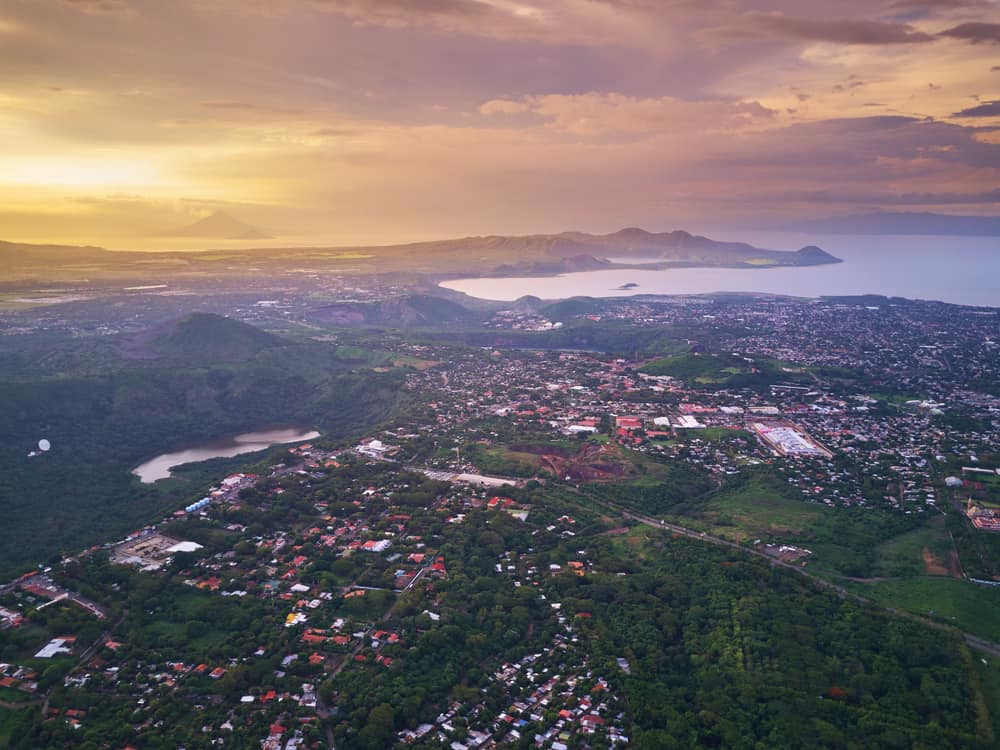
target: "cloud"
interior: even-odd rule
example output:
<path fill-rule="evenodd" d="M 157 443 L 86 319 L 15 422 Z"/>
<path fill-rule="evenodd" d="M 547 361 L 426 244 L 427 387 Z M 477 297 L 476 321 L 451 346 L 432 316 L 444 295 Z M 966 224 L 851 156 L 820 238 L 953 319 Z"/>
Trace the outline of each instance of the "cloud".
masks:
<path fill-rule="evenodd" d="M 88 14 L 129 14 L 133 12 L 127 0 L 59 0 L 62 4 Z"/>
<path fill-rule="evenodd" d="M 102 2 L 43 0 L 0 1 L 1 14 L 18 32 L 0 35 L 0 130 L 56 175 L 50 185 L 39 177 L 37 206 L 50 205 L 70 190 L 96 195 L 118 190 L 166 200 L 178 196 L 276 203 L 303 209 L 312 225 L 407 240 L 412 234 L 526 230 L 607 222 L 640 224 L 683 203 L 683 216 L 719 217 L 718 202 L 727 201 L 725 216 L 765 210 L 811 215 L 807 203 L 824 190 L 887 201 L 901 195 L 915 204 L 973 200 L 1000 185 L 1000 131 L 980 108 L 999 98 L 984 79 L 998 62 L 989 34 L 1000 12 L 938 0 L 840 0 L 835 4 L 793 0 L 193 0 Z M 87 157 L 83 178 L 100 173 L 111 154 L 150 164 L 159 181 L 62 187 L 65 165 Z M 25 188 L 0 170 L 0 203 L 28 204 Z M 890 112 L 921 112 L 939 119 L 872 117 Z M 787 205 L 763 201 L 770 194 L 788 195 Z M 178 223 L 156 213 L 153 228 Z M 129 222 L 112 211 L 106 225 Z M 106 15 L 132 4 L 131 16 Z M 32 230 L 44 235 L 47 222 L 35 221 Z M 262 225 L 294 223 L 265 217 Z"/>
<path fill-rule="evenodd" d="M 300 110 L 266 106 L 248 102 L 235 100 L 214 100 L 201 102 L 201 106 L 209 109 L 251 114 L 264 115 L 297 115 L 302 114 Z"/>
<path fill-rule="evenodd" d="M 310 133 L 314 136 L 319 137 L 331 138 L 360 136 L 364 134 L 364 130 L 349 128 L 323 128 Z"/>
<path fill-rule="evenodd" d="M 931 10 L 940 9 L 947 10 L 954 9 L 977 8 L 989 6 L 988 0 L 894 0 L 889 7 L 893 8 L 906 9 L 926 9 Z"/>
<path fill-rule="evenodd" d="M 484 115 L 494 115 L 498 114 L 505 115 L 509 115 L 522 113 L 530 111 L 530 105 L 524 102 L 515 101 L 500 99 L 494 99 L 486 102 L 479 107 L 479 112 Z"/>
<path fill-rule="evenodd" d="M 936 205 L 966 205 L 1000 203 L 1000 188 L 984 191 L 961 193 L 905 193 L 892 196 L 881 195 L 875 196 L 870 202 L 876 202 L 885 205 L 901 206 Z"/>
<path fill-rule="evenodd" d="M 203 7 L 237 15 L 254 15 L 276 18 L 296 15 L 308 10 L 347 18 L 356 29 L 368 26 L 485 38 L 509 41 L 532 41 L 555 45 L 576 44 L 591 47 L 616 46 L 664 51 L 664 43 L 672 41 L 677 24 L 682 20 L 697 23 L 702 15 L 730 7 L 735 0 L 193 0 Z"/>
<path fill-rule="evenodd" d="M 952 117 L 967 117 L 971 118 L 978 117 L 1000 117 L 1000 100 L 993 100 L 953 113 Z"/>
<path fill-rule="evenodd" d="M 1000 43 L 1000 23 L 974 22 L 967 22 L 940 32 L 939 36 L 965 40 L 974 44 L 981 43 Z"/>
<path fill-rule="evenodd" d="M 871 167 L 875 172 L 905 174 L 963 168 L 1000 169 L 1000 145 L 979 140 L 980 129 L 950 123 L 904 116 L 876 116 L 825 120 L 791 125 L 778 131 L 744 134 L 730 138 L 726 149 L 732 151 L 732 160 L 758 164 L 771 163 L 776 167 L 806 169 L 812 166 L 824 166 L 830 170 L 829 176 L 834 179 L 839 169 L 851 167 L 860 175 Z"/>
<path fill-rule="evenodd" d="M 404 28 L 412 26 L 429 26 L 445 32 L 461 32 L 487 36 L 539 36 L 544 29 L 545 12 L 537 6 L 522 4 L 492 3 L 485 0 L 309 0 L 312 6 L 320 10 L 346 16 L 357 22 L 377 24 L 394 28 Z"/>
<path fill-rule="evenodd" d="M 762 198 L 773 201 L 804 200 L 817 204 L 844 204 L 889 207 L 904 207 L 962 205 L 986 205 L 1000 203 L 1000 189 L 993 189 L 961 193 L 949 192 L 895 192 L 859 189 L 855 190 L 845 190 L 826 188 L 797 193 L 779 192 Z"/>
<path fill-rule="evenodd" d="M 780 13 L 750 12 L 742 16 L 743 26 L 731 29 L 738 36 L 778 36 L 796 39 L 854 45 L 887 45 L 931 42 L 935 37 L 915 29 L 909 24 L 879 21 L 861 18 L 819 19 L 788 16 Z"/>
<path fill-rule="evenodd" d="M 671 97 L 641 98 L 612 93 L 591 92 L 577 95 L 552 94 L 527 97 L 521 100 L 492 100 L 482 105 L 479 111 L 483 114 L 515 114 L 529 112 L 542 116 L 551 131 L 579 136 L 601 136 L 615 134 L 645 134 L 687 131 L 716 132 L 746 128 L 769 122 L 776 116 L 776 112 L 763 106 L 758 101 L 724 100 L 686 101 Z"/>

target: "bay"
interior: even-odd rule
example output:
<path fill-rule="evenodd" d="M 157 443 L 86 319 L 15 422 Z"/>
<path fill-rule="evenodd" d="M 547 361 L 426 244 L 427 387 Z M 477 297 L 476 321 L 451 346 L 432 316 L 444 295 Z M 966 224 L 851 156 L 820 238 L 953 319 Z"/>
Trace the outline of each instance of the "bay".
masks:
<path fill-rule="evenodd" d="M 843 263 L 800 267 L 754 268 L 678 268 L 662 270 L 611 270 L 571 273 L 554 276 L 458 279 L 441 282 L 441 286 L 484 299 L 511 301 L 530 294 L 547 300 L 577 296 L 612 297 L 645 294 L 681 295 L 726 292 L 762 293 L 811 298 L 826 296 L 874 294 L 979 306 L 1000 307 L 1000 237 L 982 237 L 801 235 L 784 233 L 757 234 L 713 232 L 713 239 L 747 241 L 761 247 L 791 251 L 813 243 L 842 259 Z M 638 284 L 634 288 L 620 289 L 624 284 Z"/>

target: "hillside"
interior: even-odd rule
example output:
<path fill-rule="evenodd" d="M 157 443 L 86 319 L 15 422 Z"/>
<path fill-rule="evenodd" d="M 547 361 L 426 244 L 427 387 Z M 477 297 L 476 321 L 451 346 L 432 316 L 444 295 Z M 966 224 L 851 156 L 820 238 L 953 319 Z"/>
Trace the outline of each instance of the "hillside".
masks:
<path fill-rule="evenodd" d="M 191 315 L 153 339 L 165 354 L 155 359 L 122 358 L 104 363 L 99 372 L 67 371 L 51 377 L 24 378 L 0 372 L 0 403 L 4 403 L 4 419 L 0 420 L 0 494 L 4 499 L 5 524 L 0 531 L 0 571 L 8 575 L 20 572 L 20 565 L 124 535 L 177 504 L 194 491 L 183 476 L 163 487 L 140 485 L 130 472 L 137 464 L 159 453 L 224 436 L 275 425 L 301 425 L 320 430 L 328 438 L 363 431 L 382 421 L 406 400 L 398 373 L 375 373 L 369 369 L 351 370 L 351 363 L 337 358 L 337 348 L 320 342 L 290 342 L 237 321 L 210 315 Z M 38 461 L 26 459 L 26 453 L 42 435 L 52 440 L 52 451 Z"/>
<path fill-rule="evenodd" d="M 738 242 L 722 242 L 683 231 L 655 233 L 633 228 L 604 235 L 573 232 L 519 236 L 482 236 L 385 246 L 247 248 L 198 252 L 110 252 L 101 249 L 35 245 L 0 245 L 0 258 L 4 259 L 8 277 L 74 281 L 81 277 L 127 279 L 136 284 L 155 278 L 158 283 L 170 278 L 197 278 L 208 272 L 214 276 L 237 277 L 249 276 L 278 278 L 309 271 L 360 276 L 375 274 L 419 275 L 433 280 L 455 275 L 488 276 L 548 275 L 615 268 L 688 266 L 731 267 L 801 266 L 840 262 L 835 257 L 813 245 L 797 251 L 769 250 Z M 261 232 L 223 215 L 160 236 L 200 236 L 260 240 Z"/>
<path fill-rule="evenodd" d="M 64 245 L 19 243 L 14 242 L 0 241 L 0 264 L 5 268 L 10 268 L 18 265 L 41 264 L 68 264 L 72 263 L 110 261 L 114 258 L 114 253 L 99 247 Z"/>
<path fill-rule="evenodd" d="M 453 301 L 429 295 L 419 294 L 370 303 L 355 303 L 345 302 L 326 305 L 315 310 L 312 317 L 316 320 L 332 325 L 347 326 L 375 325 L 404 328 L 476 323 L 482 320 L 482 316 Z"/>
<path fill-rule="evenodd" d="M 840 262 L 837 258 L 813 245 L 795 252 L 776 251 L 758 248 L 747 243 L 718 241 L 681 230 L 655 234 L 638 228 L 627 228 L 614 233 L 602 235 L 574 232 L 545 235 L 468 237 L 459 239 L 366 249 L 370 252 L 392 253 L 404 250 L 421 257 L 438 257 L 443 262 L 454 259 L 476 259 L 482 262 L 485 273 L 493 262 L 502 261 L 491 270 L 498 275 L 521 273 L 562 273 L 652 263 L 698 265 L 809 265 Z"/>
<path fill-rule="evenodd" d="M 227 317 L 205 313 L 193 313 L 158 329 L 148 344 L 149 349 L 162 356 L 190 360 L 237 361 L 247 359 L 264 350 L 284 345 L 281 339 L 258 328 Z"/>

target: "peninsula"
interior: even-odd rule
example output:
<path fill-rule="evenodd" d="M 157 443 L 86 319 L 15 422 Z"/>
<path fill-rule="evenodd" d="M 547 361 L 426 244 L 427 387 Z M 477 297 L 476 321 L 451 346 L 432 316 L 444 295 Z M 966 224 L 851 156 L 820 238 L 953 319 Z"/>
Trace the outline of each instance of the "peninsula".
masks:
<path fill-rule="evenodd" d="M 619 268 L 658 269 L 672 267 L 733 267 L 756 268 L 816 265 L 841 262 L 838 258 L 813 245 L 794 251 L 775 251 L 740 242 L 723 242 L 679 230 L 659 233 L 630 228 L 603 235 L 575 232 L 518 236 L 483 236 L 383 246 L 323 247 L 290 247 L 219 249 L 203 252 L 157 251 L 113 251 L 91 246 L 36 245 L 0 242 L 0 256 L 7 280 L 24 279 L 67 281 L 96 277 L 122 279 L 145 277 L 154 266 L 160 279 L 210 275 L 230 277 L 263 272 L 272 277 L 309 272 L 357 275 L 396 273 L 421 276 L 433 281 L 456 276 L 481 276 L 496 277 L 538 275 Z"/>

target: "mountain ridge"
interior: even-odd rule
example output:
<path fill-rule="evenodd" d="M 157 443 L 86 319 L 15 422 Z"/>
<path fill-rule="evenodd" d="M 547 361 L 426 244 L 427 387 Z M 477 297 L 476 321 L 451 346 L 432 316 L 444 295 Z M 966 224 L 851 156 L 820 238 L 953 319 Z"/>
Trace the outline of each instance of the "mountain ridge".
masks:
<path fill-rule="evenodd" d="M 682 230 L 654 233 L 631 226 L 606 235 L 572 231 L 550 234 L 518 235 L 489 235 L 378 246 L 243 247 L 232 249 L 214 249 L 210 253 L 170 251 L 109 251 L 104 248 L 0 243 L 0 259 L 13 278 L 15 270 L 23 278 L 79 277 L 82 272 L 146 279 L 153 264 L 162 263 L 159 280 L 172 273 L 220 273 L 244 275 L 250 272 L 284 276 L 293 262 L 296 267 L 356 275 L 403 273 L 438 279 L 454 276 L 506 276 L 545 275 L 596 270 L 634 268 L 650 270 L 672 267 L 732 267 L 755 268 L 815 265 L 841 262 L 813 244 L 795 251 L 776 251 L 741 242 L 718 241 Z M 87 262 L 100 268 L 73 268 Z"/>

